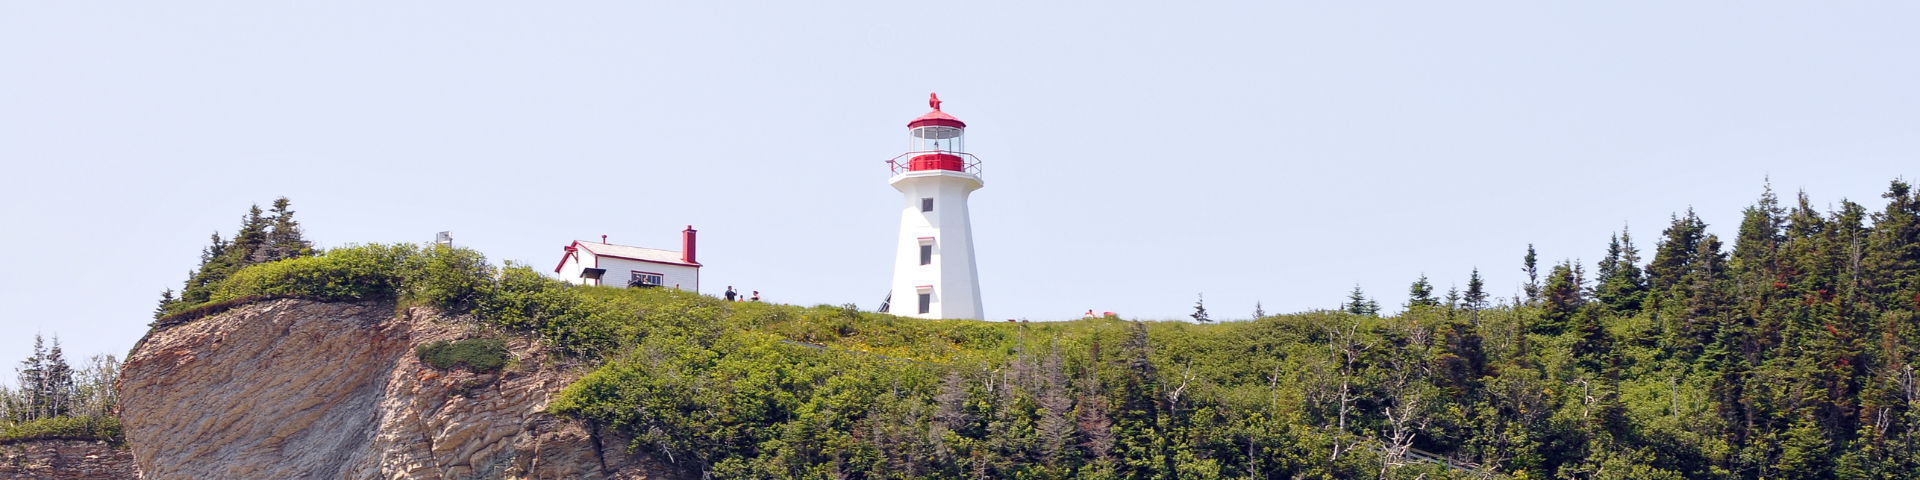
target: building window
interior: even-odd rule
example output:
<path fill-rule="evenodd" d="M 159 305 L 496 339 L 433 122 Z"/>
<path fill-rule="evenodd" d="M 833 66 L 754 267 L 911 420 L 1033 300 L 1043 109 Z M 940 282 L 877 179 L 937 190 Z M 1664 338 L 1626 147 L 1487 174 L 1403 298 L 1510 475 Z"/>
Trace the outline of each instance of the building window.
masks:
<path fill-rule="evenodd" d="M 918 296 L 918 314 L 926 314 L 930 313 L 931 299 L 931 293 L 920 293 Z"/>
<path fill-rule="evenodd" d="M 661 285 L 663 280 L 663 275 L 658 273 L 653 273 L 638 271 L 631 271 L 631 278 L 628 284 L 629 287 L 637 287 L 641 288 L 656 287 Z"/>
<path fill-rule="evenodd" d="M 932 245 L 922 244 L 924 245 L 920 245 L 920 265 L 930 265 L 932 260 L 933 251 L 932 250 Z"/>
<path fill-rule="evenodd" d="M 934 207 L 934 198 L 921 198 L 921 212 L 932 212 Z"/>

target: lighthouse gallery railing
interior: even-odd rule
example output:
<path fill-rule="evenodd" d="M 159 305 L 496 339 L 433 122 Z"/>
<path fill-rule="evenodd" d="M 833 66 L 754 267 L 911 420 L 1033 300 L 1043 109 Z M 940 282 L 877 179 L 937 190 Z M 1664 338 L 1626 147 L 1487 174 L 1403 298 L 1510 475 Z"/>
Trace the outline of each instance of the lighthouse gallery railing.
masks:
<path fill-rule="evenodd" d="M 929 151 L 917 151 L 905 153 L 886 161 L 889 165 L 890 175 L 897 175 L 911 171 L 911 160 L 916 157 L 935 154 L 955 156 L 963 159 L 964 165 L 964 172 L 978 176 L 982 176 L 981 163 L 974 155 L 967 153 L 942 150 L 931 150 Z"/>

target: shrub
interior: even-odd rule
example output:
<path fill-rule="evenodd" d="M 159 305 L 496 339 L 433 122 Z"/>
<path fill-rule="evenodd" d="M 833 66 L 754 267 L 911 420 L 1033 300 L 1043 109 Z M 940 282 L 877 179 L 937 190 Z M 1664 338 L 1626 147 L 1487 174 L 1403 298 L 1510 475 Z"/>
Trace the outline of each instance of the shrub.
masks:
<path fill-rule="evenodd" d="M 495 272 L 481 253 L 470 249 L 435 246 L 430 249 L 420 251 L 403 262 L 405 267 L 398 276 L 406 288 L 408 295 L 416 299 L 441 308 L 454 311 L 465 311 L 474 307 L 490 289 L 493 283 Z"/>
<path fill-rule="evenodd" d="M 331 249 L 322 256 L 292 259 L 250 266 L 235 273 L 215 287 L 210 302 L 218 302 L 245 297 L 283 295 L 305 296 L 331 300 L 354 300 L 391 297 L 401 291 L 403 277 L 401 271 L 412 271 L 426 253 L 420 247 L 402 244 L 384 245 L 375 244 Z"/>
<path fill-rule="evenodd" d="M 416 354 L 421 361 L 439 369 L 448 369 L 458 365 L 464 365 L 467 369 L 476 373 L 485 373 L 502 369 L 512 358 L 503 340 L 492 338 L 475 338 L 451 342 L 442 340 L 416 346 Z"/>
<path fill-rule="evenodd" d="M 167 306 L 166 314 L 154 323 L 155 328 L 166 328 L 252 302 L 282 298 L 301 298 L 326 301 L 408 298 L 452 312 L 466 312 L 478 306 L 495 290 L 496 272 L 483 255 L 473 250 L 441 246 L 427 247 L 405 244 L 349 245 L 330 250 L 319 256 L 297 258 L 248 266 L 209 286 L 210 293 L 207 301 L 198 303 L 176 302 Z"/>
<path fill-rule="evenodd" d="M 35 440 L 100 440 L 118 443 L 123 440 L 121 422 L 115 417 L 108 416 L 92 417 L 80 417 L 62 416 L 41 419 L 8 426 L 0 431 L 0 442 L 9 442 Z"/>

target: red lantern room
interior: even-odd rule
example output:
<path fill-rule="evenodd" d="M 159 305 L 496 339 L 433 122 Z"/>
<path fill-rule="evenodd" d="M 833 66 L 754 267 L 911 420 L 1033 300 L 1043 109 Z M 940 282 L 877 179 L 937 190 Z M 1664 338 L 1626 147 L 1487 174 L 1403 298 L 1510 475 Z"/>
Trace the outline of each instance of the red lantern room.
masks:
<path fill-rule="evenodd" d="M 895 174 L 912 171 L 945 170 L 978 174 L 978 160 L 964 151 L 964 122 L 940 110 L 941 101 L 936 94 L 930 96 L 929 104 L 934 110 L 908 123 L 909 133 L 908 153 L 901 155 L 905 161 L 898 157 L 889 161 Z"/>

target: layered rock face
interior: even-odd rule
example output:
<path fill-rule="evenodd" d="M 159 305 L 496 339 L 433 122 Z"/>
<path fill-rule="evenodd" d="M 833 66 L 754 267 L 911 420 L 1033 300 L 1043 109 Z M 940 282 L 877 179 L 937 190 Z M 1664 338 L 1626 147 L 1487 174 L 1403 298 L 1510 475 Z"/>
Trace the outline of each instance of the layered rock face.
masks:
<path fill-rule="evenodd" d="M 625 439 L 609 437 L 575 422 L 542 413 L 555 393 L 575 378 L 577 369 L 551 363 L 538 347 L 522 338 L 508 341 L 517 362 L 500 372 L 478 375 L 463 369 L 439 370 L 419 362 L 412 348 L 423 343 L 480 336 L 474 323 L 444 317 L 432 309 L 416 307 L 397 312 L 392 303 L 336 303 L 283 299 L 252 304 L 148 335 L 126 360 L 118 388 L 127 440 L 145 478 L 322 478 L 391 479 L 601 478 L 612 479 L 675 478 L 672 471 L 648 458 L 624 454 Z"/>
<path fill-rule="evenodd" d="M 118 480 L 139 478 L 131 453 L 123 448 L 117 449 L 104 442 L 61 440 L 39 440 L 0 445 L 0 480 Z"/>

